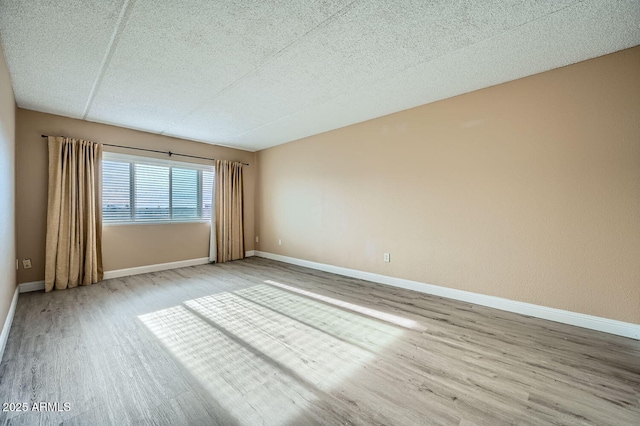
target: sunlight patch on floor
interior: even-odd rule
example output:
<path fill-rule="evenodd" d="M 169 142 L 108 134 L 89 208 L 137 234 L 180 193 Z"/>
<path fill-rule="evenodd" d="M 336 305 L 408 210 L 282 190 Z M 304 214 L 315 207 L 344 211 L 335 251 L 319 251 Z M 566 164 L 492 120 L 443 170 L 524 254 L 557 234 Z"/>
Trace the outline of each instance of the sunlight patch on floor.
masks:
<path fill-rule="evenodd" d="M 384 313 L 344 302 L 344 307 L 335 298 L 330 302 L 318 298 L 322 296 L 303 290 L 292 293 L 289 285 L 285 291 L 272 285 L 260 285 L 232 292 L 219 293 L 187 301 L 178 306 L 139 316 L 141 321 L 227 411 L 242 424 L 282 424 L 291 420 L 314 402 L 316 391 L 328 391 L 373 360 L 378 352 L 389 345 L 405 331 L 401 328 L 373 318 Z M 403 321 L 403 328 L 413 324 Z"/>
<path fill-rule="evenodd" d="M 319 389 L 327 390 L 345 378 L 353 369 L 366 364 L 374 357 L 374 353 L 339 339 L 328 333 L 295 320 L 270 309 L 233 294 L 225 294 L 200 298 L 184 303 L 189 307 L 214 323 L 228 330 L 252 347 L 290 371 L 302 380 Z M 317 305 L 311 308 L 322 314 L 324 305 Z M 395 330 L 399 335 L 402 330 Z"/>
<path fill-rule="evenodd" d="M 282 424 L 296 415 L 315 398 L 313 392 L 300 385 L 296 380 L 284 373 L 278 368 L 250 351 L 234 340 L 215 328 L 182 305 L 140 316 L 138 317 L 145 325 L 177 358 L 224 409 L 242 424 L 250 425 L 259 424 Z"/>
<path fill-rule="evenodd" d="M 421 328 L 416 321 L 373 309 L 365 307 L 348 302 L 315 293 L 270 280 L 264 280 L 265 283 L 275 286 L 318 300 L 356 312 L 407 328 L 414 329 L 419 329 Z"/>
<path fill-rule="evenodd" d="M 336 337 L 339 339 L 375 353 L 389 345 L 403 330 L 393 325 L 368 318 L 337 307 L 318 302 L 312 299 L 267 285 L 260 285 L 234 292 L 234 294 L 271 309 L 290 318 Z"/>

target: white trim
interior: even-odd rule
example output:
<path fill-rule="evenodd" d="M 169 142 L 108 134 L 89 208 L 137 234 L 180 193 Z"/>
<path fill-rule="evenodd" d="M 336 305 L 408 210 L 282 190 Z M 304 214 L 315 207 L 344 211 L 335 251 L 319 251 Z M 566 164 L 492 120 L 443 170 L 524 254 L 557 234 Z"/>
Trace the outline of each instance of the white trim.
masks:
<path fill-rule="evenodd" d="M 255 255 L 261 257 L 305 267 L 383 284 L 462 301 L 520 314 L 544 319 L 640 340 L 640 324 L 635 324 L 579 313 L 491 296 L 429 284 L 331 265 L 314 262 L 255 250 Z"/>
<path fill-rule="evenodd" d="M 14 317 L 15 311 L 17 305 L 19 290 L 18 292 L 18 287 L 16 287 L 10 307 L 10 308 L 5 319 L 1 334 L 0 335 L 0 363 L 3 357 L 4 351 L 8 338 L 12 322 Z"/>
<path fill-rule="evenodd" d="M 256 251 L 254 250 L 249 250 L 251 251 L 246 251 L 245 253 L 245 257 L 251 257 L 256 256 Z"/>
<path fill-rule="evenodd" d="M 107 271 L 104 274 L 104 280 L 109 279 L 160 271 L 185 267 L 200 265 L 209 263 L 208 257 L 188 260 L 143 266 L 117 270 Z M 33 282 L 22 283 L 18 285 L 19 293 L 21 293 L 45 290 L 44 281 L 35 281 Z"/>
<path fill-rule="evenodd" d="M 18 285 L 19 292 L 22 293 L 38 291 L 42 291 L 45 289 L 45 285 L 44 280 L 40 281 L 36 281 L 32 282 L 22 283 Z"/>
<path fill-rule="evenodd" d="M 104 272 L 104 280 L 109 279 L 154 272 L 185 267 L 207 264 L 210 263 L 208 257 L 188 260 L 180 261 L 149 265 L 116 270 L 108 271 Z"/>
<path fill-rule="evenodd" d="M 167 220 L 145 221 L 130 221 L 132 220 L 124 221 L 115 221 L 103 223 L 103 227 L 119 226 L 140 225 L 171 225 L 175 224 L 179 225 L 184 224 L 203 223 L 207 224 L 211 223 L 209 219 L 195 219 L 193 220 Z"/>

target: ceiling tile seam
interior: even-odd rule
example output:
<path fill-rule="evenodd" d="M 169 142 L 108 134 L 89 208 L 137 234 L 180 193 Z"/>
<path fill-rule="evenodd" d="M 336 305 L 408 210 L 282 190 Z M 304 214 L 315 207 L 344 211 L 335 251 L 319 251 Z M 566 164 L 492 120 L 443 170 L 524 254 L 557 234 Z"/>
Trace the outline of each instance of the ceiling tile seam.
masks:
<path fill-rule="evenodd" d="M 172 128 L 185 120 L 199 110 L 213 101 L 232 88 L 237 86 L 242 81 L 260 70 L 287 51 L 293 46 L 315 31 L 324 27 L 334 20 L 343 15 L 353 8 L 355 4 L 362 0 L 354 0 L 342 8 L 317 25 L 307 31 L 302 35 L 289 43 L 276 52 L 271 55 L 251 70 L 247 72 L 216 93 L 210 98 L 203 100 L 203 102 L 191 110 L 178 120 L 174 121 L 166 128 L 159 133 L 164 134 Z"/>
<path fill-rule="evenodd" d="M 95 98 L 97 92 L 106 72 L 109 63 L 117 46 L 119 38 L 125 26 L 134 4 L 136 0 L 124 0 L 124 2 L 121 9 L 108 45 L 104 55 L 97 75 L 88 97 L 83 113 L 82 119 L 86 120 L 90 109 Z"/>
<path fill-rule="evenodd" d="M 461 51 L 481 43 L 483 43 L 504 35 L 517 29 L 550 16 L 571 7 L 584 3 L 587 0 L 579 0 L 554 11 L 510 28 L 506 30 L 475 42 L 460 48 L 432 58 L 428 60 L 416 63 L 400 70 L 393 74 L 385 76 L 362 85 L 354 87 L 350 92 L 344 92 L 323 100 L 322 103 L 326 103 L 351 94 L 367 86 L 376 84 L 396 77 L 401 74 L 428 63 L 456 54 Z M 296 110 L 291 113 L 245 131 L 233 137 L 235 139 L 288 118 L 312 107 L 317 103 L 313 103 Z M 437 102 L 435 100 L 428 103 Z M 379 118 L 373 117 L 369 119 Z"/>

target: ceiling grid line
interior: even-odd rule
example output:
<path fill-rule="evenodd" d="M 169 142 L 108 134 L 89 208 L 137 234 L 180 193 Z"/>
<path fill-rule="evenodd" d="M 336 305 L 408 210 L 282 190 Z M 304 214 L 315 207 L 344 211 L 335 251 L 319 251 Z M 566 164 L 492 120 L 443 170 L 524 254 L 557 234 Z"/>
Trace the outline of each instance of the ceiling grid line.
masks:
<path fill-rule="evenodd" d="M 136 0 L 124 0 L 122 7 L 120 10 L 118 18 L 115 24 L 113 32 L 99 68 L 98 74 L 93 84 L 90 92 L 82 115 L 82 119 L 86 120 L 96 94 L 102 81 L 110 60 L 115 50 L 120 35 L 126 24 L 127 19 Z"/>

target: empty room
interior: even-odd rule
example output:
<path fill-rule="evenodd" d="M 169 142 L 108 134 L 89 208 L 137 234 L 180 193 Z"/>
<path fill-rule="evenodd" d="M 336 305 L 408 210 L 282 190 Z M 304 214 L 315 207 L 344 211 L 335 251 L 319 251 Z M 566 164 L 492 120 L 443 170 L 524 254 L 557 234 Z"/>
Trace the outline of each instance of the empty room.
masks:
<path fill-rule="evenodd" d="M 0 426 L 7 425 L 615 425 L 640 425 L 640 2 L 636 0 L 480 1 L 360 0 L 99 0 L 0 0 Z"/>

